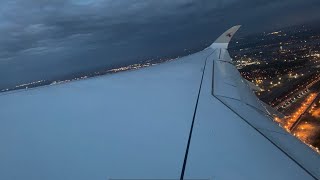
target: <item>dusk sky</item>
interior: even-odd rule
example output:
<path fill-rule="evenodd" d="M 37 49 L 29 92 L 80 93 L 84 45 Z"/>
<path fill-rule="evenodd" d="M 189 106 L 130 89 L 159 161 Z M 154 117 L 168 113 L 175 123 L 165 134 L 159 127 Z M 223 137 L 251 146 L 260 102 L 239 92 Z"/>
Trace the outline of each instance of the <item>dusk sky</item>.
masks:
<path fill-rule="evenodd" d="M 305 23 L 320 22 L 320 0 L 184 0 L 41 0 L 1 0 L 0 7 L 0 89 L 38 80 L 47 79 L 51 80 L 75 73 L 92 71 L 98 69 L 110 68 L 145 60 L 152 58 L 166 57 L 185 54 L 184 49 L 194 49 L 201 48 L 214 41 L 217 36 L 230 27 L 237 24 L 243 25 L 239 35 L 266 31 L 283 27 Z"/>

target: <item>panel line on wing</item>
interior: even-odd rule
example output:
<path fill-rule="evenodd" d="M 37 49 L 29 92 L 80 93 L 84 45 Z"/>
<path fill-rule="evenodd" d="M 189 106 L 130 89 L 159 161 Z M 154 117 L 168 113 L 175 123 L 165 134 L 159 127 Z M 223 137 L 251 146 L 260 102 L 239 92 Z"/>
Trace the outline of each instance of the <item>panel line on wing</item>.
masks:
<path fill-rule="evenodd" d="M 184 178 L 185 170 L 187 162 L 188 155 L 191 141 L 191 137 L 192 137 L 193 130 L 196 114 L 199 101 L 201 90 L 203 82 L 204 73 L 205 71 L 208 58 L 209 57 L 216 51 L 214 51 L 207 56 L 202 69 L 202 75 L 201 79 L 198 93 L 195 107 L 193 115 L 193 117 L 189 134 L 188 141 L 185 153 L 182 169 L 181 173 L 180 180 L 183 180 Z"/>
<path fill-rule="evenodd" d="M 231 62 L 220 59 L 218 60 L 216 61 L 218 61 L 231 64 L 232 66 L 233 64 Z"/>
<path fill-rule="evenodd" d="M 268 129 L 262 128 L 257 128 L 257 129 L 266 131 L 274 133 L 276 133 L 284 135 L 288 135 L 288 134 L 276 131 Z"/>
<path fill-rule="evenodd" d="M 238 86 L 228 83 L 224 82 L 224 83 L 233 87 L 237 87 Z"/>
<path fill-rule="evenodd" d="M 238 99 L 226 96 L 220 95 L 216 95 L 213 93 L 212 95 L 219 97 L 222 97 L 228 99 L 234 100 L 242 103 L 243 104 L 248 106 L 267 116 L 273 119 L 273 117 L 269 114 L 265 112 L 260 109 L 255 107 L 248 103 L 246 103 Z M 224 83 L 229 85 L 232 86 L 234 86 L 227 83 Z"/>

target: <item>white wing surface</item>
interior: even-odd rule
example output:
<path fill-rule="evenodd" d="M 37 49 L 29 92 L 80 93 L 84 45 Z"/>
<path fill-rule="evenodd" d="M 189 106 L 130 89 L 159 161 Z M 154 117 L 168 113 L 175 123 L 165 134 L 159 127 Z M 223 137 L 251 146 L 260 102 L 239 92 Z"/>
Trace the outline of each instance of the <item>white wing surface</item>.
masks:
<path fill-rule="evenodd" d="M 235 26 L 219 37 L 215 43 L 201 52 L 159 65 L 132 71 L 123 72 L 74 82 L 0 94 L 0 179 L 41 179 L 54 180 L 58 179 L 73 180 L 95 179 L 99 180 L 114 179 L 319 179 L 320 175 L 318 166 L 320 162 L 319 156 L 305 145 L 286 132 L 272 121 L 269 111 L 256 97 L 233 65 L 226 48 L 233 35 L 240 26 Z"/>

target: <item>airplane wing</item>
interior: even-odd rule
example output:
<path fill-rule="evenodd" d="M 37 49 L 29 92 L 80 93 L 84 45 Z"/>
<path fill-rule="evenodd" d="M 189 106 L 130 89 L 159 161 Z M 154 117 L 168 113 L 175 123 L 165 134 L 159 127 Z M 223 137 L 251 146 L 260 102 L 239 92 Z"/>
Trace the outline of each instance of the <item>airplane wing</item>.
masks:
<path fill-rule="evenodd" d="M 232 62 L 227 49 L 229 41 L 240 26 L 235 26 L 224 33 L 211 46 L 200 52 L 176 60 L 145 68 L 108 75 L 67 83 L 9 92 L 0 94 L 0 179 L 74 180 L 89 179 L 93 180 L 122 179 L 320 179 L 319 155 L 285 131 L 274 122 L 268 108 L 255 96 L 247 82 L 242 78 Z"/>

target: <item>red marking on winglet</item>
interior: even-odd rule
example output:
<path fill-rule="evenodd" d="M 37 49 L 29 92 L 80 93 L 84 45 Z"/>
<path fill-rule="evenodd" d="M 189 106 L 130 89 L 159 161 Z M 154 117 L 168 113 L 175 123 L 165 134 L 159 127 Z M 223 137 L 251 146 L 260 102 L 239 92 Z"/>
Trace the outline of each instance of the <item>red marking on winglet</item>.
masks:
<path fill-rule="evenodd" d="M 228 33 L 226 36 L 231 38 L 232 37 L 232 33 Z"/>

